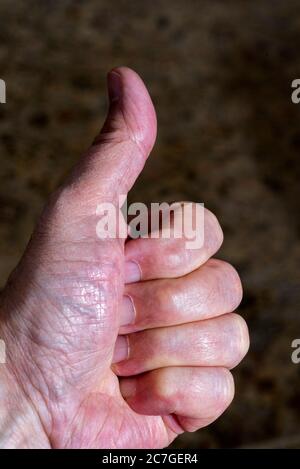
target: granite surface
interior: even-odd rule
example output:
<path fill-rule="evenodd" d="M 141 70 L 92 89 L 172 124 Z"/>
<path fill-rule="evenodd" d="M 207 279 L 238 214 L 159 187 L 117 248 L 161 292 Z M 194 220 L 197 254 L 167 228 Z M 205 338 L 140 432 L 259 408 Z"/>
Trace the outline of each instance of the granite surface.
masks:
<path fill-rule="evenodd" d="M 191 200 L 202 201 L 219 216 L 225 233 L 225 242 L 220 255 L 238 268 L 244 284 L 245 297 L 239 312 L 247 318 L 251 335 L 251 349 L 246 359 L 234 372 L 236 383 L 236 398 L 232 406 L 217 423 L 202 431 L 178 438 L 175 447 L 230 447 L 235 446 L 300 447 L 300 367 L 291 363 L 291 341 L 300 335 L 300 247 L 299 243 L 300 107 L 291 103 L 291 81 L 300 76 L 300 4 L 297 0 L 274 1 L 265 0 L 247 1 L 175 0 L 129 1 L 69 0 L 22 1 L 0 0 L 0 77 L 7 82 L 7 103 L 0 106 L 0 282 L 3 287 L 8 274 L 20 257 L 42 205 L 98 131 L 106 111 L 105 74 L 115 65 L 128 65 L 137 70 L 149 86 L 158 114 L 159 132 L 156 146 L 143 174 L 131 195 L 132 200 L 156 201 Z"/>

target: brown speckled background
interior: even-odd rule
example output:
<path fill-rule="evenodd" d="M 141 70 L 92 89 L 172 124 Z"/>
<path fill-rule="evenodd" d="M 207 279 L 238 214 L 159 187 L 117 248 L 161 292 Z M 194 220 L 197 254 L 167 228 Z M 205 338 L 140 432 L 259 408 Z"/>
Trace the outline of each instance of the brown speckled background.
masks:
<path fill-rule="evenodd" d="M 39 212 L 51 190 L 56 187 L 99 129 L 106 110 L 105 75 L 115 65 L 129 65 L 141 74 L 150 88 L 158 112 L 159 134 L 153 155 L 132 194 L 132 199 L 150 201 L 190 199 L 203 202 L 218 215 L 225 232 L 225 242 L 220 254 L 239 268 L 245 288 L 245 298 L 240 310 L 249 323 L 252 342 L 250 354 L 235 371 L 237 394 L 232 406 L 217 423 L 197 433 L 186 435 L 176 441 L 176 447 L 300 447 L 300 367 L 291 363 L 291 341 L 300 335 L 300 247 L 299 243 L 300 107 L 291 103 L 291 80 L 300 77 L 300 3 L 296 0 L 211 1 L 147 0 L 140 1 L 66 0 L 22 1 L 0 0 L 0 77 L 7 82 L 7 104 L 0 106 L 0 282 L 2 286 L 21 255 Z"/>

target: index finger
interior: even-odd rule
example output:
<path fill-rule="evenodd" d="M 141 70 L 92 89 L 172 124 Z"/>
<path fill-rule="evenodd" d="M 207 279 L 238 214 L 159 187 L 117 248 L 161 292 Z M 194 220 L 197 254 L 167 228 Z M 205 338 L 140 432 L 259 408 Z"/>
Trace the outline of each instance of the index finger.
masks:
<path fill-rule="evenodd" d="M 193 248 L 188 247 L 188 240 L 186 236 L 179 238 L 171 237 L 167 239 L 160 238 L 142 238 L 130 240 L 125 246 L 125 283 L 132 283 L 137 281 L 164 278 L 176 278 L 187 274 L 198 268 L 202 265 L 219 250 L 223 241 L 223 233 L 215 214 L 204 208 L 204 215 L 202 242 L 199 247 Z"/>

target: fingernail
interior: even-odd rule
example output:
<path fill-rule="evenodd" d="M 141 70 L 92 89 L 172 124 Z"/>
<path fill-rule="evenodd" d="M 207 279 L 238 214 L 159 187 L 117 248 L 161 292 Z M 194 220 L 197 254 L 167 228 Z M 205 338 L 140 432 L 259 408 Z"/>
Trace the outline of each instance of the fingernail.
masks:
<path fill-rule="evenodd" d="M 133 324 L 135 321 L 136 311 L 133 303 L 132 298 L 127 295 L 126 294 L 123 298 L 121 307 L 120 316 L 120 326 L 124 326 Z"/>
<path fill-rule="evenodd" d="M 136 393 L 136 383 L 137 383 L 136 379 L 132 378 L 130 379 L 126 379 L 120 380 L 120 389 L 122 396 L 126 399 L 127 399 L 134 396 Z"/>
<path fill-rule="evenodd" d="M 121 78 L 119 74 L 113 71 L 110 71 L 108 75 L 108 91 L 110 103 L 118 100 L 121 98 L 122 91 L 121 82 Z"/>
<path fill-rule="evenodd" d="M 137 282 L 141 280 L 141 272 L 139 267 L 137 263 L 133 261 L 127 261 L 129 262 L 125 262 L 125 283 L 132 283 Z"/>
<path fill-rule="evenodd" d="M 127 336 L 118 336 L 118 337 L 116 341 L 115 347 L 113 355 L 113 359 L 112 362 L 114 363 L 118 363 L 122 361 L 127 359 L 129 354 L 128 340 Z"/>

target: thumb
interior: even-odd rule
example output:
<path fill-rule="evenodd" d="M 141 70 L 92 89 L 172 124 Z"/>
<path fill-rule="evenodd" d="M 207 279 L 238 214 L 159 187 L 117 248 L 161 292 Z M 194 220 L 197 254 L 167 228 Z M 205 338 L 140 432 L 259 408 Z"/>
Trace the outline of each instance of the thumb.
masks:
<path fill-rule="evenodd" d="M 108 114 L 102 130 L 95 140 L 92 146 L 79 162 L 67 183 L 80 189 L 80 195 L 84 197 L 85 187 L 93 197 L 103 197 L 114 200 L 120 194 L 127 194 L 142 170 L 146 160 L 154 144 L 156 136 L 156 114 L 149 94 L 141 78 L 131 69 L 124 67 L 112 69 L 107 78 L 108 92 L 110 104 Z"/>

